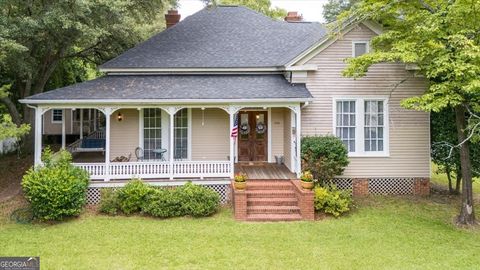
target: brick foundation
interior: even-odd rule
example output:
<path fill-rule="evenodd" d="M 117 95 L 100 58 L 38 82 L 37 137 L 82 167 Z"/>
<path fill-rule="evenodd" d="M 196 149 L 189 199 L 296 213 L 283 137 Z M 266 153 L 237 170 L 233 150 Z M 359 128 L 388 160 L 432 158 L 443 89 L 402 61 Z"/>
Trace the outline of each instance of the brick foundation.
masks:
<path fill-rule="evenodd" d="M 352 179 L 352 195 L 355 197 L 365 196 L 369 194 L 369 190 L 368 179 L 360 178 L 354 178 L 356 179 Z"/>
<path fill-rule="evenodd" d="M 414 181 L 414 195 L 423 196 L 428 196 L 430 193 L 430 179 L 428 178 L 415 178 Z"/>
<path fill-rule="evenodd" d="M 239 190 L 235 189 L 233 181 L 232 181 L 231 185 L 233 204 L 234 209 L 235 217 L 236 220 L 245 221 L 247 218 L 247 194 L 245 190 Z"/>
<path fill-rule="evenodd" d="M 302 216 L 302 219 L 307 220 L 314 220 L 315 218 L 314 203 L 314 192 L 310 190 L 307 190 L 302 188 L 299 180 L 291 180 L 292 183 L 294 188 L 295 194 L 297 198 L 298 202 L 298 207 L 300 208 L 300 212 Z"/>

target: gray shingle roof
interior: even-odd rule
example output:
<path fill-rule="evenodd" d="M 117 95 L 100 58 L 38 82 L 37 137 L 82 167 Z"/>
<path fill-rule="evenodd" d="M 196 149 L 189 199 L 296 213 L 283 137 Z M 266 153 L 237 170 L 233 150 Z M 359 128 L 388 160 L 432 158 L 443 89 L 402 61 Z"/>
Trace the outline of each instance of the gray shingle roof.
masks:
<path fill-rule="evenodd" d="M 272 19 L 247 8 L 238 6 L 219 6 L 215 8 L 208 7 L 186 18 L 175 25 L 102 65 L 101 68 L 223 68 L 256 67 L 278 67 L 284 65 L 326 35 L 326 30 L 320 23 L 289 23 Z"/>
<path fill-rule="evenodd" d="M 119 76 L 109 75 L 85 82 L 76 84 L 39 94 L 28 97 L 25 101 L 54 101 L 63 100 L 67 102 L 71 100 L 110 100 L 127 99 L 142 100 L 175 100 L 202 99 L 206 101 L 214 99 L 230 99 L 234 100 L 241 99 L 284 99 L 288 100 L 293 98 L 300 99 L 307 99 L 313 97 L 303 84 L 289 84 L 282 75 L 129 75 Z"/>

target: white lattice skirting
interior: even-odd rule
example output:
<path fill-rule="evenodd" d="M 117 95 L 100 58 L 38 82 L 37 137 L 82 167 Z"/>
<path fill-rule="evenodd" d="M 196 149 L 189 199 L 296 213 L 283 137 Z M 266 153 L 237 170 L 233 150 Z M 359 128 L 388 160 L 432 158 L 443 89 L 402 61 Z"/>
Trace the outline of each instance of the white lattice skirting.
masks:
<path fill-rule="evenodd" d="M 229 200 L 231 192 L 231 189 L 230 184 L 211 184 L 209 185 L 202 185 L 215 191 L 220 194 L 221 202 L 222 204 L 226 204 Z M 101 198 L 101 194 L 100 190 L 103 188 L 110 188 L 108 187 L 89 187 L 87 193 L 87 204 L 92 205 L 98 204 L 99 203 Z M 163 187 L 157 187 L 160 188 L 171 188 L 175 186 L 165 186 Z"/>
<path fill-rule="evenodd" d="M 380 195 L 407 195 L 414 194 L 414 184 L 415 178 L 368 178 L 368 188 L 369 194 Z M 352 190 L 353 186 L 353 178 L 335 178 L 332 182 L 340 189 L 348 189 Z"/>

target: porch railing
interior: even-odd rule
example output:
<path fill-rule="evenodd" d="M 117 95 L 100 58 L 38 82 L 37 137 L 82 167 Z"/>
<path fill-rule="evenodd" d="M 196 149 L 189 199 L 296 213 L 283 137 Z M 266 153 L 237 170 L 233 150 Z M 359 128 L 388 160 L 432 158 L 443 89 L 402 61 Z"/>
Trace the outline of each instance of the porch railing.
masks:
<path fill-rule="evenodd" d="M 167 161 L 143 161 L 141 162 L 113 162 L 108 165 L 108 170 L 106 163 L 74 163 L 75 166 L 85 169 L 89 173 L 92 180 L 98 180 L 102 179 L 107 181 L 111 179 L 128 179 L 136 177 L 144 179 L 167 178 L 201 178 L 201 179 L 209 177 L 230 177 L 233 169 L 229 161 L 174 161 L 172 165 Z"/>

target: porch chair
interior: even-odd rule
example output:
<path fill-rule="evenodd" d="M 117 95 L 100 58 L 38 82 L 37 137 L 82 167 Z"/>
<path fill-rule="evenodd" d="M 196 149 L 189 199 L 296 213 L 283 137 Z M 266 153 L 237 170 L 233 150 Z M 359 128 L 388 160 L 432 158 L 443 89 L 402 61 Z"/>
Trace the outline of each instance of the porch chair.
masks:
<path fill-rule="evenodd" d="M 144 152 L 143 148 L 139 147 L 138 146 L 135 150 L 135 154 L 138 161 L 143 161 L 144 159 Z"/>

